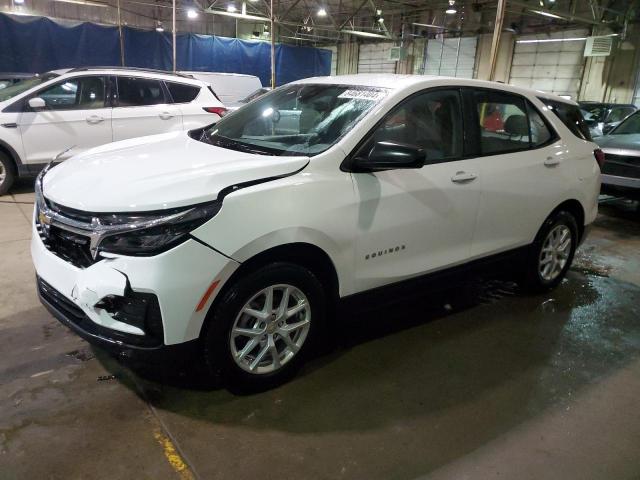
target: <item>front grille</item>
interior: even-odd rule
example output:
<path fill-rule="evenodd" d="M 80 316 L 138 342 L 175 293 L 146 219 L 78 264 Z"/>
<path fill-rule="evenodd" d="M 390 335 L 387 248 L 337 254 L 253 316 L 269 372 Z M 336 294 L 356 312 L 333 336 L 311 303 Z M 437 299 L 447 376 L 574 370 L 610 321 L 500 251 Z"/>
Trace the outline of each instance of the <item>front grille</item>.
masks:
<path fill-rule="evenodd" d="M 59 312 L 67 322 L 80 329 L 83 333 L 104 339 L 138 347 L 154 348 L 163 344 L 163 333 L 162 320 L 158 300 L 154 294 L 129 291 L 124 299 L 134 302 L 144 300 L 144 310 L 142 314 L 141 322 L 145 335 L 130 334 L 107 328 L 95 323 L 74 303 L 41 278 L 37 277 L 38 291 L 43 300 Z M 126 320 L 121 317 L 120 321 Z"/>
<path fill-rule="evenodd" d="M 36 215 L 36 229 L 38 234 L 46 248 L 57 256 L 79 268 L 86 268 L 96 263 L 99 259 L 93 259 L 89 249 L 90 244 L 89 237 L 75 233 L 53 226 L 42 226 Z"/>
<path fill-rule="evenodd" d="M 605 153 L 605 162 L 601 169 L 601 173 L 611 175 L 632 178 L 640 178 L 640 157 L 619 155 Z"/>

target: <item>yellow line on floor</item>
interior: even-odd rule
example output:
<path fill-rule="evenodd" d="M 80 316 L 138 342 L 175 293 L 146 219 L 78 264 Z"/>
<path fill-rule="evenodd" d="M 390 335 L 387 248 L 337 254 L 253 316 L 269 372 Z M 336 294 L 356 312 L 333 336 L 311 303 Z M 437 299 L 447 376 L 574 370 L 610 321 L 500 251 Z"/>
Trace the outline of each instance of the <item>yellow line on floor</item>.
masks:
<path fill-rule="evenodd" d="M 178 474 L 181 480 L 194 480 L 195 478 L 192 472 L 181 456 L 178 452 L 173 443 L 163 432 L 158 426 L 153 432 L 155 438 L 163 449 L 165 457 L 171 466 Z"/>

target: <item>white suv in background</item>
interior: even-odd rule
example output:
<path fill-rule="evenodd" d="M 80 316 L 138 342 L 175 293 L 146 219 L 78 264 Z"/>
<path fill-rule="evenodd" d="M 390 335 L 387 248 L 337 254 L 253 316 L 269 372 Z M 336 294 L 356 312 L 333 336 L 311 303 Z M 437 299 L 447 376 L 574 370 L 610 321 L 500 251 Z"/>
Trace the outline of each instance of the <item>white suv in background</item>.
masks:
<path fill-rule="evenodd" d="M 21 81 L 0 91 L 0 194 L 6 193 L 17 175 L 34 175 L 53 159 L 60 161 L 94 147 L 107 143 L 142 136 L 198 128 L 215 123 L 226 110 L 206 83 L 184 75 L 174 75 L 167 72 L 115 67 L 95 68 L 56 71 Z"/>
<path fill-rule="evenodd" d="M 236 388 L 263 389 L 288 379 L 322 336 L 338 330 L 335 305 L 376 289 L 373 299 L 394 298 L 412 285 L 428 288 L 428 281 L 482 267 L 509 266 L 526 288 L 539 291 L 557 287 L 570 266 L 575 251 L 596 216 L 600 177 L 597 146 L 591 142 L 576 103 L 538 92 L 490 82 L 421 76 L 359 75 L 307 79 L 283 86 L 230 114 L 209 128 L 132 140 L 96 148 L 42 172 L 36 183 L 36 208 L 31 251 L 37 273 L 40 299 L 55 316 L 85 339 L 126 355 L 197 351 L 200 363 Z M 295 134 L 290 117 L 280 130 L 286 112 L 297 112 Z"/>

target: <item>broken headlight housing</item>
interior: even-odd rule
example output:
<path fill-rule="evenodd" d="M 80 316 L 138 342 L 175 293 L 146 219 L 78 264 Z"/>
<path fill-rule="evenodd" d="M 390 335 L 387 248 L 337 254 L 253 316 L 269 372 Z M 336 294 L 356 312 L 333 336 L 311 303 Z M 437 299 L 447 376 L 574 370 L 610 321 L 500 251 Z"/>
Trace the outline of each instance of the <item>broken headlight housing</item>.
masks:
<path fill-rule="evenodd" d="M 101 222 L 108 225 L 110 230 L 101 240 L 97 250 L 101 252 L 123 255 L 142 256 L 154 255 L 170 249 L 186 240 L 190 232 L 197 228 L 216 215 L 221 207 L 221 202 L 215 201 L 169 212 L 145 214 L 138 213 L 132 214 L 111 214 Z"/>

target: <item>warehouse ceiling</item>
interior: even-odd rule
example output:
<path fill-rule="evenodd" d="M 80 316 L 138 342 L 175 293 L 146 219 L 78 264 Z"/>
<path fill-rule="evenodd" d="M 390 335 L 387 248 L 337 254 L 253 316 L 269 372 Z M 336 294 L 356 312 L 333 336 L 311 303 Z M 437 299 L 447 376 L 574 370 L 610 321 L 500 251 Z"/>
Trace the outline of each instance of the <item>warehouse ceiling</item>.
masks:
<path fill-rule="evenodd" d="M 272 1 L 278 41 L 305 44 L 333 44 L 346 41 L 372 41 L 388 39 L 398 40 L 439 35 L 453 36 L 493 32 L 498 0 L 176 0 L 177 16 L 177 31 L 232 36 L 253 36 L 259 39 L 269 39 L 269 23 Z M 638 21 L 637 0 L 507 0 L 504 29 L 516 33 L 542 33 L 568 28 L 602 26 L 609 30 L 624 34 L 627 23 Z M 118 21 L 117 10 L 118 0 L 23 0 L 23 4 L 16 4 L 16 0 L 0 0 L 2 11 L 16 11 L 65 19 L 86 20 L 112 24 Z M 121 23 L 144 28 L 154 28 L 159 26 L 169 32 L 171 28 L 173 0 L 119 0 Z"/>

